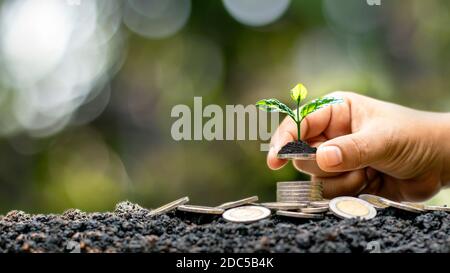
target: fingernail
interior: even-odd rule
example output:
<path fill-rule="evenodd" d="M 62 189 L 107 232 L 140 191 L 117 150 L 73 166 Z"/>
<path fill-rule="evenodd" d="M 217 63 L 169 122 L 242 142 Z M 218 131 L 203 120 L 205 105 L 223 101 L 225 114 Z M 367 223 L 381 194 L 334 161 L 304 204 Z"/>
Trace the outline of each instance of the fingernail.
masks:
<path fill-rule="evenodd" d="M 275 155 L 277 153 L 276 148 L 277 147 L 271 146 L 269 150 L 268 154 L 271 156 Z"/>
<path fill-rule="evenodd" d="M 342 163 L 343 162 L 343 158 L 341 150 L 338 147 L 334 146 L 325 146 L 327 147 L 323 147 L 319 148 L 319 152 L 322 154 L 326 165 L 331 167 L 336 166 Z"/>

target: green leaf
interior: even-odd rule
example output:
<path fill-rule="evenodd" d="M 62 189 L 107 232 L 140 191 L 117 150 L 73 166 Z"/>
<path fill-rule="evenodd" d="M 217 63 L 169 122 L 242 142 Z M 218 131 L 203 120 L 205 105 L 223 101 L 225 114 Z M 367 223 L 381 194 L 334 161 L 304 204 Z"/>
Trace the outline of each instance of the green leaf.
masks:
<path fill-rule="evenodd" d="M 331 97 L 324 97 L 312 101 L 306 104 L 302 107 L 300 111 L 300 115 L 302 119 L 304 118 L 308 115 L 318 110 L 333 104 L 343 103 L 343 99 Z"/>
<path fill-rule="evenodd" d="M 298 104 L 303 100 L 306 98 L 307 94 L 308 93 L 306 88 L 303 84 L 299 83 L 290 91 L 291 98 Z"/>
<path fill-rule="evenodd" d="M 264 99 L 257 102 L 256 105 L 259 109 L 264 110 L 268 112 L 281 112 L 286 114 L 293 118 L 295 120 L 296 120 L 296 116 L 294 113 L 288 106 L 276 99 L 272 98 L 273 99 Z"/>

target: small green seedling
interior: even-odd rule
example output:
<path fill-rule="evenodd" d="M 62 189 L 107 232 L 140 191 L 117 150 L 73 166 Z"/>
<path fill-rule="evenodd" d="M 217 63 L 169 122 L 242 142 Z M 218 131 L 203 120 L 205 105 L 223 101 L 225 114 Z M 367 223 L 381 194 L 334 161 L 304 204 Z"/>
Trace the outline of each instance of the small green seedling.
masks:
<path fill-rule="evenodd" d="M 306 88 L 303 84 L 299 83 L 290 91 L 290 96 L 296 103 L 297 108 L 295 112 L 286 105 L 278 100 L 273 98 L 260 100 L 256 104 L 257 107 L 268 112 L 278 112 L 285 113 L 293 119 L 297 125 L 298 140 L 300 141 L 301 131 L 301 122 L 310 114 L 316 111 L 325 107 L 334 104 L 341 103 L 344 101 L 341 99 L 328 96 L 316 99 L 308 103 L 301 106 L 301 102 L 306 98 L 308 93 Z"/>

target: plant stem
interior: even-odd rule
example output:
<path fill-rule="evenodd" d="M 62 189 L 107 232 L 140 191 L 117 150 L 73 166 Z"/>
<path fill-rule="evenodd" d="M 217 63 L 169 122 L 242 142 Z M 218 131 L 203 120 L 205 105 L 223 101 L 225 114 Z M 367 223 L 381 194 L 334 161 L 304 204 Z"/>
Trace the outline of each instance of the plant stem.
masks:
<path fill-rule="evenodd" d="M 300 130 L 301 121 L 299 113 L 300 103 L 300 99 L 297 103 L 297 121 L 298 119 L 297 125 L 298 141 L 302 141 L 300 140 L 301 134 L 301 128 Z"/>

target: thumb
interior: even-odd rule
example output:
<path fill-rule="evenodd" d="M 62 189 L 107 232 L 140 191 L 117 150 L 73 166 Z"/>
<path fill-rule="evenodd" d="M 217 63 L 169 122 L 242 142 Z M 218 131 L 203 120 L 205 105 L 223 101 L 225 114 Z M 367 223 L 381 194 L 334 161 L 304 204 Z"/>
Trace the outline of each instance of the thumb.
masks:
<path fill-rule="evenodd" d="M 335 138 L 324 143 L 317 149 L 317 163 L 321 169 L 327 172 L 344 172 L 364 168 L 383 158 L 387 150 L 387 141 L 385 136 L 373 132 L 373 130 L 361 131 L 351 134 Z"/>

